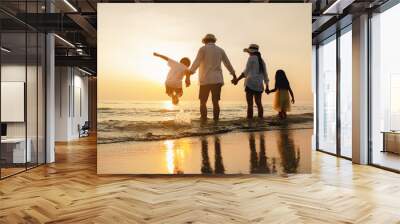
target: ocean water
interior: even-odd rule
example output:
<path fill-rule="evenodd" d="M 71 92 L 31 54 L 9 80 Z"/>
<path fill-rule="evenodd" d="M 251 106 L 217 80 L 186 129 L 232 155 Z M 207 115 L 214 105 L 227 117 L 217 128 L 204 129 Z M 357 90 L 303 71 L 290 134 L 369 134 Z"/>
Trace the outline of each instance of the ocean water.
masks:
<path fill-rule="evenodd" d="M 254 121 L 250 122 L 245 119 L 246 115 L 247 106 L 245 102 L 221 102 L 220 122 L 216 123 L 211 120 L 205 123 L 200 122 L 199 101 L 192 101 L 180 102 L 178 106 L 174 106 L 170 101 L 111 101 L 109 102 L 101 102 L 98 106 L 98 143 L 102 144 L 119 142 L 136 141 L 144 141 L 161 140 L 203 135 L 223 133 L 234 131 L 252 131 L 286 129 L 312 128 L 313 114 L 313 106 L 305 103 L 298 103 L 292 105 L 292 109 L 287 120 L 283 121 L 279 120 L 276 116 L 276 112 L 272 109 L 271 105 L 264 104 L 264 120 L 255 119 Z M 208 116 L 212 119 L 212 108 L 209 104 Z M 254 115 L 257 116 L 256 108 L 254 108 Z"/>

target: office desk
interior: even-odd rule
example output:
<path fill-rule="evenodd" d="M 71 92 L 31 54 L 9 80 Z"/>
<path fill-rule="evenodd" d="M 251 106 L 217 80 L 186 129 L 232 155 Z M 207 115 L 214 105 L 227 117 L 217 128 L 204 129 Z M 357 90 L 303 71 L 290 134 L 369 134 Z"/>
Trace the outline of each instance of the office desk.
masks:
<path fill-rule="evenodd" d="M 400 132 L 398 131 L 384 131 L 386 132 L 382 132 L 383 136 L 383 152 L 390 152 L 398 154 L 400 154 Z"/>
<path fill-rule="evenodd" d="M 6 160 L 6 163 L 12 163 L 16 164 L 21 163 L 31 162 L 31 148 L 32 142 L 30 138 L 26 139 L 27 144 L 26 151 L 25 150 L 25 138 L 4 138 L 6 139 L 1 139 L 1 152 L 2 158 Z"/>

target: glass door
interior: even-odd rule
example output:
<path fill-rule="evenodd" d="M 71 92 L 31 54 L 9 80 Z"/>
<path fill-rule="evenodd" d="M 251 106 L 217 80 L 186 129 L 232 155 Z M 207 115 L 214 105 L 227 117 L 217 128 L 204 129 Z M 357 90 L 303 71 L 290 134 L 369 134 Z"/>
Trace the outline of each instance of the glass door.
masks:
<path fill-rule="evenodd" d="M 351 158 L 352 156 L 352 38 L 351 25 L 341 32 L 340 41 L 340 93 L 340 133 L 340 155 L 344 157 Z"/>
<path fill-rule="evenodd" d="M 318 46 L 317 52 L 318 74 L 317 83 L 318 87 L 317 94 L 318 119 L 317 123 L 317 149 L 326 152 L 336 154 L 337 149 L 336 140 L 337 127 L 336 122 L 336 107 L 337 85 L 336 87 L 337 68 L 336 64 L 337 58 L 336 36 L 333 36 Z"/>
<path fill-rule="evenodd" d="M 370 86 L 371 95 L 370 100 L 370 136 L 371 140 L 370 159 L 372 164 L 389 169 L 400 171 L 400 102 L 399 98 L 400 92 L 400 65 L 399 61 L 400 43 L 400 34 L 397 27 L 400 20 L 400 3 L 381 13 L 373 15 L 371 19 L 371 60 L 372 69 L 371 73 Z"/>

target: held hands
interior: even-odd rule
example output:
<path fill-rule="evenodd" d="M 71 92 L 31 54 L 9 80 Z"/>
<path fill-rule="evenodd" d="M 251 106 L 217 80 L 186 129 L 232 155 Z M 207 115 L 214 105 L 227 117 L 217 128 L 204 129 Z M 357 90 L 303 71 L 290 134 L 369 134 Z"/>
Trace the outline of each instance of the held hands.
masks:
<path fill-rule="evenodd" d="M 238 79 L 236 77 L 232 79 L 231 82 L 232 84 L 237 85 L 238 83 Z"/>
<path fill-rule="evenodd" d="M 234 74 L 232 74 L 233 78 L 231 81 L 232 84 L 237 85 L 237 84 L 239 80 L 237 78 L 236 74 L 232 73 Z"/>
<path fill-rule="evenodd" d="M 292 104 L 296 103 L 295 102 L 295 99 L 293 97 L 291 100 Z"/>

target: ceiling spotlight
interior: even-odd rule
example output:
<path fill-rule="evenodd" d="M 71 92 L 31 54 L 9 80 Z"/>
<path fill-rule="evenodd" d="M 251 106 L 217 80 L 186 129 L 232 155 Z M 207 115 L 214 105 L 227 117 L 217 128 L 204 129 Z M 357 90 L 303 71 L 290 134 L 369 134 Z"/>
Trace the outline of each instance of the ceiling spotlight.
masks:
<path fill-rule="evenodd" d="M 67 4 L 74 12 L 78 12 L 78 10 L 67 0 L 63 0 L 65 4 Z"/>
<path fill-rule="evenodd" d="M 342 14 L 344 9 L 353 3 L 356 0 L 336 0 L 325 10 L 324 11 L 322 14 Z"/>
<path fill-rule="evenodd" d="M 11 52 L 12 51 L 4 47 L 1 47 L 1 51 L 8 53 L 9 53 Z"/>
<path fill-rule="evenodd" d="M 69 46 L 73 48 L 75 48 L 75 45 L 68 41 L 62 37 L 56 34 L 53 35 L 63 42 Z"/>
<path fill-rule="evenodd" d="M 86 74 L 90 76 L 94 75 L 93 74 L 83 69 L 78 67 L 78 70 L 85 74 Z"/>

